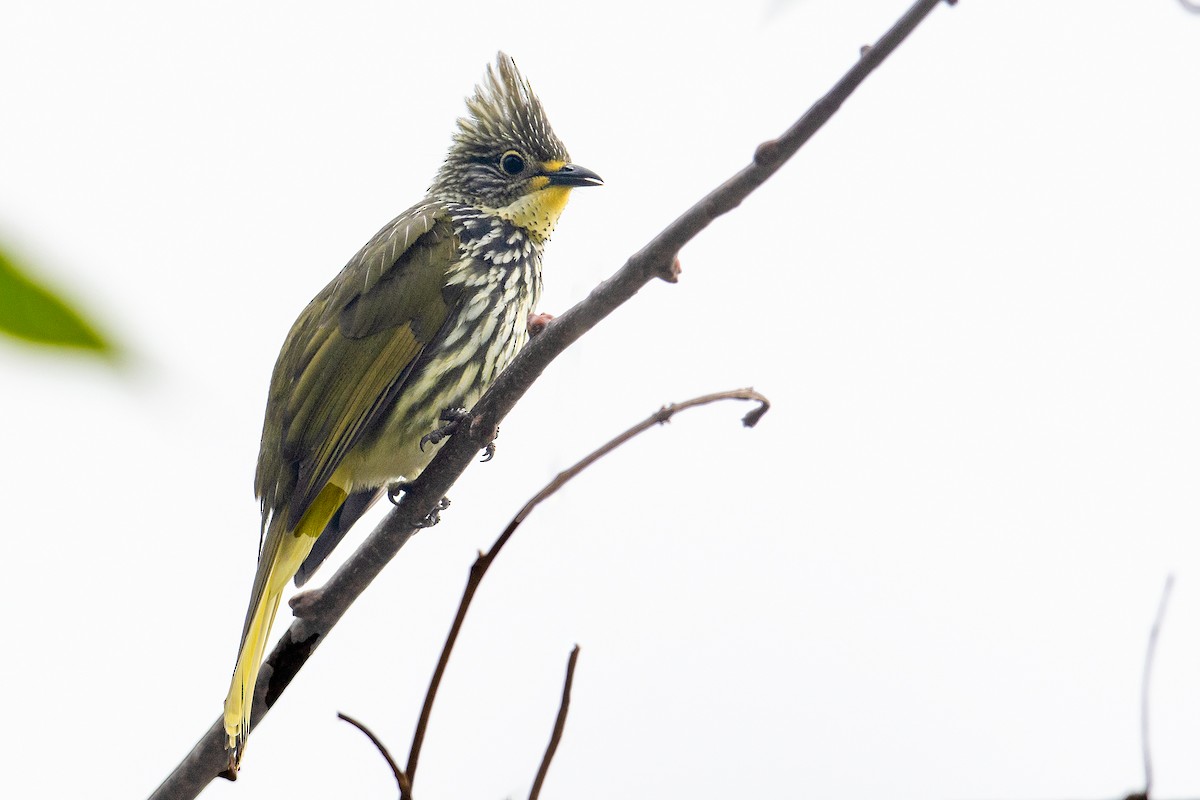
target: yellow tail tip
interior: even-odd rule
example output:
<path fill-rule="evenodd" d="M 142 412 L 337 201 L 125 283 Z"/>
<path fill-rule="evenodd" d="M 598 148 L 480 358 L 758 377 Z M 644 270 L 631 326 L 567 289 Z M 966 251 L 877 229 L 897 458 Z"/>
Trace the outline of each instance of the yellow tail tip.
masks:
<path fill-rule="evenodd" d="M 226 736 L 226 748 L 231 754 L 230 769 L 236 773 L 250 728 L 251 713 L 256 693 L 256 686 L 268 639 L 284 589 L 311 551 L 313 544 L 348 495 L 340 486 L 329 483 L 318 495 L 292 531 L 286 531 L 273 520 L 264 543 L 237 662 L 231 680 L 230 689 L 225 701 L 223 722 Z"/>
<path fill-rule="evenodd" d="M 225 749 L 236 755 L 240 763 L 240 754 L 246 738 L 244 733 L 248 728 L 248 718 L 249 705 L 243 702 L 239 692 L 235 690 L 231 692 L 225 703 L 224 715 Z"/>

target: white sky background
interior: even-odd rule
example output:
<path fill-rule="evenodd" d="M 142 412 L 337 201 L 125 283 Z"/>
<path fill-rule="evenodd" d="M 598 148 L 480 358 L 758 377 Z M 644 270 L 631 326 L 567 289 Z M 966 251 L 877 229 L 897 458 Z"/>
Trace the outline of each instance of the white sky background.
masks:
<path fill-rule="evenodd" d="M 622 449 L 537 511 L 498 560 L 476 600 L 439 696 L 416 784 L 419 798 L 525 796 L 550 733 L 570 645 L 582 646 L 568 725 L 544 797 L 1110 798 L 1140 786 L 1139 687 L 1146 636 L 1168 571 L 1178 578 L 1154 673 L 1153 740 L 1159 797 L 1200 795 L 1200 242 L 1200 21 L 1172 0 L 964 2 L 937 10 L 776 179 L 684 250 L 681 284 L 653 283 L 551 367 L 503 426 L 496 461 L 469 469 L 441 526 L 414 539 L 346 617 L 252 738 L 239 782 L 212 784 L 205 797 L 394 797 L 393 779 L 373 746 L 334 712 L 360 717 L 403 759 L 425 687 L 474 554 L 550 476 L 666 401 L 752 384 L 775 402 L 758 430 L 740 428 L 741 405 L 696 411 Z M 100 315 L 137 356 L 126 374 L 0 344 L 5 629 L 0 795 L 140 797 L 151 791 L 221 711 L 254 567 L 259 518 L 251 487 L 268 376 L 286 330 L 305 303 L 384 222 L 419 199 L 441 160 L 464 98 L 502 47 L 532 80 L 574 159 L 604 176 L 607 187 L 577 192 L 546 255 L 544 311 L 562 312 L 819 97 L 908 5 L 907 0 L 771 3 L 442 4 L 10 3 L 0 27 L 0 241 Z"/>

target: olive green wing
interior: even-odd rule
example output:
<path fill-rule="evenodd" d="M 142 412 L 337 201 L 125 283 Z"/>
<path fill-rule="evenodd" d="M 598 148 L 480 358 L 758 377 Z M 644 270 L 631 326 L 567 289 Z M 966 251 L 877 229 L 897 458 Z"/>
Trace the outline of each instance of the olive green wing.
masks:
<path fill-rule="evenodd" d="M 273 372 L 256 477 L 256 492 L 263 502 L 264 524 L 268 514 L 286 514 L 289 528 L 294 526 L 363 434 L 388 408 L 425 347 L 434 339 L 457 301 L 456 289 L 446 288 L 446 274 L 458 255 L 458 241 L 447 213 L 436 204 L 411 208 L 382 229 L 300 315 L 285 343 Z"/>

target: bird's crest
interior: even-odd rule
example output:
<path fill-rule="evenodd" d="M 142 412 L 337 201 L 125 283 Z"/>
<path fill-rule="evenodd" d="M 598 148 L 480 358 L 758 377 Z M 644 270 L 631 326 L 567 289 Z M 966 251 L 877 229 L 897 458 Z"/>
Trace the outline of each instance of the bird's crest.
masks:
<path fill-rule="evenodd" d="M 546 160 L 552 159 L 569 160 L 565 147 L 552 130 L 543 107 L 527 80 L 519 72 L 512 58 L 502 52 L 498 52 L 494 66 L 489 64 L 484 80 L 477 86 L 473 95 L 466 100 L 469 115 L 459 118 L 455 144 L 469 151 L 494 148 L 498 141 L 520 148 L 534 157 Z"/>

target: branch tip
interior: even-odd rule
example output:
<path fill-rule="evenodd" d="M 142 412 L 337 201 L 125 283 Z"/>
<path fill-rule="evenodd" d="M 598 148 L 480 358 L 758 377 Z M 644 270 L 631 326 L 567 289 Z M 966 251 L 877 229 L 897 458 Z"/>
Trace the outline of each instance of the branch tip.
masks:
<path fill-rule="evenodd" d="M 770 408 L 770 402 L 764 397 L 760 399 L 754 398 L 759 402 L 759 406 L 747 413 L 742 419 L 743 426 L 747 428 L 752 428 L 756 426 L 761 419 Z"/>
<path fill-rule="evenodd" d="M 537 800 L 553 757 L 561 740 L 569 707 L 571 691 L 577 661 L 580 650 L 579 646 L 575 643 L 569 656 L 560 705 L 551 737 L 544 755 L 529 796 L 529 800 Z"/>
<path fill-rule="evenodd" d="M 1149 715 L 1151 675 L 1160 631 L 1167 612 L 1167 608 L 1174 581 L 1174 574 L 1168 574 L 1163 587 L 1157 611 L 1149 634 L 1142 675 L 1141 722 L 1143 761 L 1145 780 L 1145 789 L 1140 795 L 1144 800 L 1149 798 L 1153 783 L 1153 774 L 1150 741 L 1150 724 Z"/>
<path fill-rule="evenodd" d="M 411 784 L 405 774 L 398 766 L 387 749 L 374 733 L 363 724 L 346 714 L 338 712 L 337 717 L 353 726 L 367 736 L 376 747 L 392 770 L 402 797 L 411 797 Z"/>
<path fill-rule="evenodd" d="M 459 606 L 430 681 L 418 720 L 404 774 L 410 782 L 414 780 L 433 705 L 452 652 L 475 594 L 486 573 L 504 546 L 533 509 L 596 461 L 626 442 L 656 425 L 667 422 L 673 415 L 689 408 L 729 399 L 754 400 L 765 406 L 767 398 L 752 389 L 739 389 L 710 394 L 662 407 L 645 419 L 623 432 L 557 475 L 519 510 L 486 553 L 481 551 L 471 567 Z M 576 645 L 569 666 L 567 687 L 565 691 L 569 692 L 570 680 L 578 650 Z M 565 708 L 559 713 L 565 716 Z M 764 410 L 760 407 L 758 417 Z"/>

